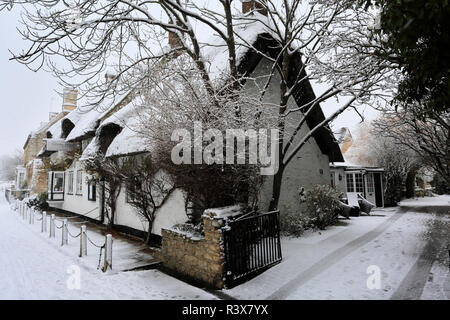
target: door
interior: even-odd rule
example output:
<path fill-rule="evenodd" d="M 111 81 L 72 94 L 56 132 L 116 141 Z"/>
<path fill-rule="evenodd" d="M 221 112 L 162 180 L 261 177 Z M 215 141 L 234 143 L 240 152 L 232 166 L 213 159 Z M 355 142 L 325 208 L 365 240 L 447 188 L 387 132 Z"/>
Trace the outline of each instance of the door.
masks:
<path fill-rule="evenodd" d="M 363 176 L 362 172 L 347 172 L 346 175 L 346 187 L 348 202 L 349 205 L 354 206 L 359 206 L 358 203 L 358 199 L 357 195 L 359 194 L 364 197 L 364 185 Z"/>
<path fill-rule="evenodd" d="M 383 191 L 382 178 L 382 174 L 380 173 L 373 173 L 374 177 L 375 193 L 376 202 L 375 203 L 377 207 L 382 207 L 384 206 Z"/>
<path fill-rule="evenodd" d="M 370 172 L 368 173 L 367 173 L 365 177 L 366 177 L 365 181 L 366 185 L 366 199 L 370 202 L 374 204 L 376 204 L 376 197 L 374 179 L 374 173 Z"/>

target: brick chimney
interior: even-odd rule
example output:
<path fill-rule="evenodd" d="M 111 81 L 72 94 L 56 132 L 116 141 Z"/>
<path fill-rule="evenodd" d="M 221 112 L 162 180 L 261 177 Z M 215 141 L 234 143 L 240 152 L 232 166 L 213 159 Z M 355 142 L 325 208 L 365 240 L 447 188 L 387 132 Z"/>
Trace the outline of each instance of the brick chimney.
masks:
<path fill-rule="evenodd" d="M 254 10 L 265 16 L 269 15 L 266 9 L 261 3 L 262 2 L 266 3 L 264 2 L 267 0 L 241 0 L 242 2 L 242 13 L 245 14 L 252 14 Z"/>
<path fill-rule="evenodd" d="M 77 104 L 77 97 L 78 91 L 77 89 L 65 88 L 63 91 L 63 100 L 62 111 L 64 112 L 68 112 L 72 111 L 76 108 Z"/>

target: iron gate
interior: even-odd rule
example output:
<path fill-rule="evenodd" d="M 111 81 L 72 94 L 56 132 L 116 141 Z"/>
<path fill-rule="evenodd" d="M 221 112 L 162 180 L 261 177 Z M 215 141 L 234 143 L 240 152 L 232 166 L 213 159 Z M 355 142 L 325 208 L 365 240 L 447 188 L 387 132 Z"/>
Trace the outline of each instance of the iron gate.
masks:
<path fill-rule="evenodd" d="M 259 273 L 281 261 L 282 257 L 280 240 L 279 211 L 274 211 L 254 216 L 242 218 L 228 223 L 229 228 L 225 228 L 224 236 L 226 271 L 226 283 L 228 287 L 234 286 Z"/>

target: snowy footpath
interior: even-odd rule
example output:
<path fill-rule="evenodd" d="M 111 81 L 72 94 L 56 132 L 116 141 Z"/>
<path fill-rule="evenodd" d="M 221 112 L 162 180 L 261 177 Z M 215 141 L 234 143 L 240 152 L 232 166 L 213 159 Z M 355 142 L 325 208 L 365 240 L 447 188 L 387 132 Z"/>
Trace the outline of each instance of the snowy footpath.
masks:
<path fill-rule="evenodd" d="M 56 238 L 49 238 L 48 233 L 41 233 L 40 223 L 30 224 L 21 218 L 17 212 L 11 210 L 9 205 L 1 194 L 0 204 L 0 299 L 190 299 L 217 299 L 213 295 L 169 276 L 156 270 L 122 272 L 127 266 L 133 267 L 136 260 L 128 254 L 134 249 L 126 242 L 115 238 L 113 248 L 113 269 L 105 273 L 97 270 L 99 254 L 99 250 L 91 244 L 88 245 L 88 257 L 79 258 L 79 239 L 69 238 L 69 245 L 61 247 L 60 229 L 56 233 Z M 90 237 L 99 244 L 103 241 L 103 236 L 90 231 Z M 76 236 L 77 226 L 69 225 L 72 234 Z"/>
<path fill-rule="evenodd" d="M 299 238 L 282 238 L 283 261 L 255 278 L 239 286 L 224 292 L 238 299 L 406 299 L 450 299 L 449 249 L 450 239 L 450 196 L 436 196 L 417 200 L 413 199 L 400 203 L 400 207 L 379 209 L 372 212 L 370 216 L 353 217 L 349 220 L 340 220 L 338 224 L 324 231 L 307 234 Z"/>

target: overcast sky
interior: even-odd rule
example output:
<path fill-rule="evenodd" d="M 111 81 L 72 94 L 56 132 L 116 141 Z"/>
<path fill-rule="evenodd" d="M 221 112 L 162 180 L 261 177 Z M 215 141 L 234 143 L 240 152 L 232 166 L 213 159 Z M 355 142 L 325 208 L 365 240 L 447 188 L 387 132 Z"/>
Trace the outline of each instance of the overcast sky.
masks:
<path fill-rule="evenodd" d="M 50 111 L 59 111 L 62 100 L 54 90 L 57 89 L 57 81 L 51 74 L 41 71 L 36 73 L 31 71 L 25 66 L 13 61 L 8 61 L 11 56 L 8 48 L 16 52 L 21 48 L 25 48 L 25 43 L 21 38 L 16 29 L 20 15 L 18 11 L 15 10 L 11 12 L 0 12 L 0 68 L 1 72 L 0 85 L 0 155 L 14 152 L 15 149 L 21 149 L 25 142 L 26 138 L 30 131 L 38 127 L 41 121 L 48 120 L 48 115 Z"/>
<path fill-rule="evenodd" d="M 54 90 L 62 91 L 56 80 L 51 74 L 44 71 L 34 72 L 30 70 L 25 66 L 10 60 L 11 54 L 8 49 L 17 52 L 26 47 L 26 43 L 17 32 L 16 28 L 19 24 L 20 12 L 16 9 L 10 12 L 0 12 L 0 68 L 1 72 L 0 87 L 0 155 L 13 153 L 17 149 L 22 149 L 28 134 L 39 126 L 42 121 L 48 120 L 49 111 L 61 111 L 62 98 Z M 361 120 L 354 111 L 348 110 L 339 117 L 332 126 L 336 129 L 345 126 L 352 128 Z M 325 114 L 330 114 L 335 108 L 335 104 L 331 101 L 322 106 Z M 374 118 L 375 113 L 369 106 L 361 111 L 370 119 Z"/>

